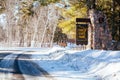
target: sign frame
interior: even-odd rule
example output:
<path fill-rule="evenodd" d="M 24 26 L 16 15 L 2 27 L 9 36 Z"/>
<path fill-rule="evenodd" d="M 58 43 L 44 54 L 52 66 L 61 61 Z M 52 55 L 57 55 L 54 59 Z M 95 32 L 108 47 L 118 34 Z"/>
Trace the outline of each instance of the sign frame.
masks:
<path fill-rule="evenodd" d="M 76 22 L 87 22 L 91 23 L 90 18 L 76 18 Z"/>

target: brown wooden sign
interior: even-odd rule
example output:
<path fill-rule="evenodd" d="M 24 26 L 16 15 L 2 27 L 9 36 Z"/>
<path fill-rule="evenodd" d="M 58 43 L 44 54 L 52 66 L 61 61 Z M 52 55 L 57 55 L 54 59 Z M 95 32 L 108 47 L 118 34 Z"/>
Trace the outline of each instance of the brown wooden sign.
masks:
<path fill-rule="evenodd" d="M 83 45 L 87 45 L 88 43 L 88 24 L 76 24 L 76 44 L 79 45 L 79 44 Z"/>
<path fill-rule="evenodd" d="M 76 18 L 76 22 L 89 22 L 90 23 L 91 22 L 89 18 Z"/>

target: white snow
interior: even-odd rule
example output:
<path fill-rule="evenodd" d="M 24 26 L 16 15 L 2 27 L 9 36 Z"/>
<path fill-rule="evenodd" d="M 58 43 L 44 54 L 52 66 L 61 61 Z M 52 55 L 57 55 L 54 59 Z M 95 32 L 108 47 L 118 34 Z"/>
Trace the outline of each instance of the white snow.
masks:
<path fill-rule="evenodd" d="M 0 25 L 2 25 L 4 27 L 6 23 L 6 15 L 4 14 L 0 14 Z"/>
<path fill-rule="evenodd" d="M 48 51 L 45 52 L 49 52 L 48 55 L 43 55 L 45 54 L 39 55 L 39 61 L 34 61 L 47 71 L 58 80 L 120 80 L 120 51 L 114 51 L 96 50 L 81 50 L 83 51 L 69 49 L 67 48 L 54 47 Z M 34 55 L 33 58 L 35 58 Z M 40 58 L 41 57 L 43 58 Z"/>
<path fill-rule="evenodd" d="M 11 50 L 19 50 L 22 52 L 22 51 L 27 54 L 32 54 L 32 57 L 31 57 L 34 61 L 36 63 L 41 67 L 50 73 L 55 79 L 56 80 L 120 80 L 120 51 L 116 51 L 94 50 L 75 50 L 67 47 L 67 48 L 60 47 L 56 46 L 57 47 L 49 48 L 15 48 Z M 10 50 L 11 49 L 4 49 L 6 50 Z"/>

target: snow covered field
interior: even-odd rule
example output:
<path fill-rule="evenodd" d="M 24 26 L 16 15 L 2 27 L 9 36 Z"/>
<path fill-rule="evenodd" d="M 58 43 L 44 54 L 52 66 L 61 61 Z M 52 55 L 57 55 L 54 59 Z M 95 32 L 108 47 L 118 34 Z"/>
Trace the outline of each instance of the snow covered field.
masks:
<path fill-rule="evenodd" d="M 54 47 L 51 49 L 40 49 L 26 48 L 16 49 L 19 50 L 24 51 L 24 53 L 32 54 L 32 57 L 30 58 L 34 59 L 34 62 L 38 64 L 44 69 L 50 73 L 55 79 L 56 80 L 120 80 L 120 51 L 114 51 L 96 50 L 73 50 L 69 48 Z"/>

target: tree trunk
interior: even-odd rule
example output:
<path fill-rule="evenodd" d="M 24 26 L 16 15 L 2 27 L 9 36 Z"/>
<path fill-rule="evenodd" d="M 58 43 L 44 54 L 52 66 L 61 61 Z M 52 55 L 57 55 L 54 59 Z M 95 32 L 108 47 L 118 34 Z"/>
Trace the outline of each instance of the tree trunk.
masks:
<path fill-rule="evenodd" d="M 112 39 L 111 34 L 109 30 L 108 23 L 107 22 L 106 15 L 100 11 L 94 10 L 96 9 L 92 9 L 90 10 L 89 11 L 89 15 L 91 16 L 89 16 L 91 20 L 92 28 L 92 32 L 91 30 L 92 34 L 92 48 L 95 49 L 111 49 L 111 43 Z"/>

